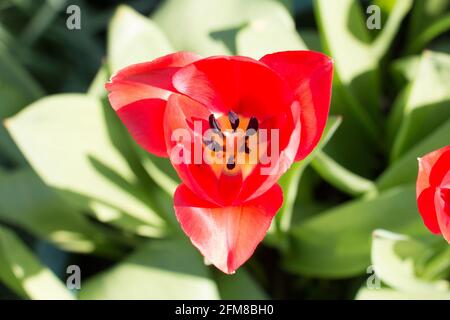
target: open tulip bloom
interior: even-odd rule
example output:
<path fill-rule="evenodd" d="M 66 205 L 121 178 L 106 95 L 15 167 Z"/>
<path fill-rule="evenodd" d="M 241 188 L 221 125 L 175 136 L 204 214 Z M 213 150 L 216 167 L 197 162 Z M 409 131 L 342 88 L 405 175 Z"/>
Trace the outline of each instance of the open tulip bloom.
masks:
<path fill-rule="evenodd" d="M 450 145 L 441 149 L 434 151 L 419 159 L 419 172 L 417 182 L 417 197 L 418 207 L 425 224 L 430 231 L 436 234 L 442 234 L 445 239 L 450 243 Z"/>
<path fill-rule="evenodd" d="M 324 130 L 329 111 L 333 66 L 331 59 L 323 54 L 310 51 L 289 51 L 270 54 L 258 60 L 240 56 L 216 56 L 204 58 L 188 52 L 180 52 L 168 55 L 149 62 L 132 65 L 121 70 L 106 84 L 112 106 L 138 144 L 154 155 L 168 157 L 182 181 L 174 195 L 175 213 L 182 228 L 192 242 L 209 261 L 225 273 L 232 273 L 250 257 L 265 235 L 274 216 L 283 203 L 282 191 L 276 180 L 296 161 L 304 159 L 316 146 Z"/>

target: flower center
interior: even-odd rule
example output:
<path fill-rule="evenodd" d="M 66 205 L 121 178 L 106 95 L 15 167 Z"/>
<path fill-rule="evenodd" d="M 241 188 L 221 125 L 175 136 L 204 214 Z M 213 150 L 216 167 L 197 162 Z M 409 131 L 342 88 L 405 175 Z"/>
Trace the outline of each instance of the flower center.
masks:
<path fill-rule="evenodd" d="M 261 146 L 258 140 L 258 135 L 259 123 L 256 117 L 239 117 L 234 111 L 229 111 L 228 114 L 221 115 L 217 119 L 212 113 L 208 119 L 210 128 L 207 132 L 203 140 L 206 151 L 207 159 L 217 176 L 219 176 L 223 173 L 233 175 L 241 173 L 244 179 L 253 169 L 258 161 L 258 155 L 261 151 Z"/>

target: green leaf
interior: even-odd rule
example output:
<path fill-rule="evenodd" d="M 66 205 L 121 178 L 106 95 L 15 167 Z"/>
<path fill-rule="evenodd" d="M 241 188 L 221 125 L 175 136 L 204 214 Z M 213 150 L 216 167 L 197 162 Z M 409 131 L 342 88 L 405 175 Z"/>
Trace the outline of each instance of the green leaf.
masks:
<path fill-rule="evenodd" d="M 21 228 L 41 239 L 45 239 L 66 250 L 87 253 L 95 252 L 104 253 L 109 253 L 113 244 L 108 242 L 111 241 L 101 229 L 94 227 L 82 213 L 67 207 L 52 190 L 47 187 L 30 169 L 23 169 L 12 172 L 5 172 L 0 179 L 0 220 Z"/>
<path fill-rule="evenodd" d="M 414 80 L 420 63 L 421 57 L 419 56 L 408 56 L 400 59 L 396 60 L 391 64 L 391 68 L 392 72 L 396 78 L 404 78 L 400 80 L 409 82 Z"/>
<path fill-rule="evenodd" d="M 240 268 L 235 274 L 231 275 L 227 275 L 223 273 L 217 273 L 216 280 L 217 284 L 220 294 L 221 299 L 230 300 L 263 300 L 268 299 L 267 295 L 259 285 L 244 268 Z"/>
<path fill-rule="evenodd" d="M 338 189 L 350 195 L 356 196 L 372 192 L 376 192 L 376 187 L 373 182 L 357 175 L 343 167 L 323 152 L 319 151 L 311 163 L 312 166 L 320 176 Z"/>
<path fill-rule="evenodd" d="M 106 271 L 94 276 L 85 283 L 80 292 L 79 299 L 155 299 L 218 299 L 219 297 L 216 285 L 211 279 L 208 270 L 204 265 L 201 257 L 191 245 L 184 240 L 169 240 L 153 241 L 146 244 L 120 263 Z"/>
<path fill-rule="evenodd" d="M 174 46 L 177 50 L 184 50 L 193 51 L 203 55 L 247 53 L 253 56 L 260 56 L 264 50 L 273 51 L 280 49 L 299 48 L 304 46 L 295 31 L 295 25 L 289 13 L 284 6 L 277 1 L 271 0 L 230 0 L 226 1 L 194 0 L 179 1 L 175 0 L 164 1 L 153 16 L 153 19 L 166 33 Z"/>
<path fill-rule="evenodd" d="M 139 14 L 128 6 L 122 5 L 117 10 L 110 23 L 108 30 L 107 48 L 108 56 L 111 72 L 115 72 L 122 68 L 132 64 L 149 61 L 161 56 L 171 53 L 174 51 L 171 45 L 164 34 L 157 25 L 147 18 Z"/>
<path fill-rule="evenodd" d="M 389 151 L 393 146 L 394 142 L 398 132 L 398 128 L 401 127 L 402 123 L 404 119 L 406 105 L 410 92 L 412 85 L 411 83 L 407 83 L 409 84 L 399 92 L 397 96 L 393 102 L 390 112 L 387 119 L 386 126 L 386 138 Z"/>
<path fill-rule="evenodd" d="M 96 75 L 90 85 L 88 89 L 87 94 L 98 98 L 101 99 L 105 97 L 107 93 L 105 86 L 106 82 L 108 82 L 109 78 L 109 71 L 106 64 L 103 64 L 99 69 Z"/>
<path fill-rule="evenodd" d="M 395 161 L 408 150 L 433 131 L 437 127 L 450 118 L 450 90 L 448 84 L 450 81 L 450 55 L 428 51 L 423 54 L 419 65 L 418 70 L 408 96 L 404 110 L 404 120 L 398 132 L 392 151 L 391 160 Z"/>
<path fill-rule="evenodd" d="M 298 50 L 307 50 L 306 46 L 295 29 L 295 25 L 294 24 L 290 27 L 280 23 L 276 17 L 272 19 L 267 18 L 263 19 L 256 19 L 251 21 L 244 27 L 238 31 L 236 39 L 237 50 L 237 54 L 251 57 L 258 59 L 269 53 L 281 51 Z M 271 41 L 267 41 L 267 39 L 271 39 Z"/>
<path fill-rule="evenodd" d="M 371 39 L 367 29 L 360 5 L 356 0 L 331 1 L 323 0 L 314 0 L 316 18 L 321 35 L 323 45 L 327 53 L 333 57 L 335 64 L 335 74 L 337 79 L 343 86 L 349 99 L 357 99 L 348 106 L 353 108 L 355 115 L 364 123 L 371 134 L 376 134 L 377 124 L 375 120 L 379 117 L 379 87 L 377 71 L 378 59 L 372 48 Z"/>
<path fill-rule="evenodd" d="M 297 196 L 299 182 L 303 171 L 310 163 L 318 152 L 326 145 L 338 128 L 341 122 L 341 117 L 331 116 L 328 121 L 322 137 L 318 145 L 307 158 L 301 161 L 294 163 L 290 169 L 283 175 L 279 181 L 279 183 L 283 190 L 284 197 L 283 206 L 277 214 L 275 220 L 278 232 L 286 232 L 290 228 L 294 207 L 295 200 Z M 273 232 L 273 229 L 268 231 Z"/>
<path fill-rule="evenodd" d="M 397 188 L 381 194 L 377 197 L 370 199 L 363 199 L 355 200 L 333 208 L 309 219 L 291 229 L 291 247 L 284 260 L 284 264 L 288 271 L 305 275 L 329 278 L 339 278 L 353 276 L 363 272 L 370 264 L 370 251 L 371 233 L 377 228 L 388 228 L 392 230 L 415 235 L 428 234 L 417 211 L 414 185 L 401 188 Z"/>
<path fill-rule="evenodd" d="M 70 300 L 74 298 L 63 284 L 48 268 L 44 266 L 12 231 L 0 226 L 0 280 L 4 283 L 17 294 L 24 298 L 39 300 L 48 300 L 52 299 L 63 300 Z"/>
<path fill-rule="evenodd" d="M 399 185 L 415 183 L 417 178 L 418 168 L 417 158 L 422 156 L 430 152 L 445 146 L 448 145 L 448 138 L 450 135 L 450 119 L 418 143 L 398 160 L 389 166 L 380 176 L 377 180 L 378 189 L 385 190 Z"/>
<path fill-rule="evenodd" d="M 42 96 L 43 92 L 42 90 L 32 77 L 28 73 L 17 61 L 4 50 L 0 47 L 0 100 L 2 101 L 2 105 L 0 109 L 0 119 L 2 119 L 12 115 L 18 111 L 23 107 L 34 100 Z"/>
<path fill-rule="evenodd" d="M 402 235 L 396 234 L 382 230 L 376 230 L 373 235 L 372 248 L 372 253 L 371 255 L 373 267 L 377 276 L 385 283 L 398 291 L 416 295 L 433 296 L 443 298 L 450 299 L 449 282 L 444 280 L 436 281 L 429 281 L 419 278 L 416 274 L 415 263 L 428 253 L 430 249 L 424 244 Z"/>
<path fill-rule="evenodd" d="M 383 26 L 381 32 L 377 37 L 373 45 L 374 54 L 380 59 L 384 56 L 393 42 L 394 38 L 398 31 L 405 16 L 409 13 L 411 9 L 413 4 L 413 0 L 379 0 L 375 2 L 378 5 L 384 5 L 384 7 L 389 6 L 389 17 L 385 24 L 383 21 Z"/>
<path fill-rule="evenodd" d="M 410 22 L 407 43 L 408 45 L 405 51 L 408 54 L 420 51 L 432 40 L 449 29 L 450 27 L 450 15 L 447 13 L 450 8 L 450 0 L 429 0 L 427 1 L 415 1 L 415 3 Z"/>
<path fill-rule="evenodd" d="M 66 7 L 67 0 L 46 0 L 40 7 L 33 15 L 29 22 L 24 28 L 21 35 L 21 40 L 29 46 L 32 46 L 39 38 L 45 32 L 55 19 L 60 11 L 62 11 Z"/>
<path fill-rule="evenodd" d="M 114 142 L 110 140 L 107 124 L 104 119 L 102 104 L 96 99 L 87 95 L 75 94 L 61 94 L 39 100 L 8 121 L 7 127 L 12 136 L 34 168 L 47 184 L 54 188 L 75 207 L 95 213 L 96 218 L 101 221 L 121 226 L 143 236 L 161 236 L 165 231 L 165 224 L 158 214 L 150 208 L 145 192 L 137 183 L 137 178 L 126 161 L 114 146 Z"/>

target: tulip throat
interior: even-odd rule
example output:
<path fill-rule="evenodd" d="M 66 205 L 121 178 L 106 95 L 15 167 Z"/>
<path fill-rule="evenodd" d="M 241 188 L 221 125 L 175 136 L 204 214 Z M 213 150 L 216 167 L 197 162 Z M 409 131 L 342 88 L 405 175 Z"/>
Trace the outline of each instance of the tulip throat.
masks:
<path fill-rule="evenodd" d="M 217 117 L 211 113 L 208 119 L 210 129 L 203 140 L 207 158 L 209 163 L 215 174 L 219 177 L 223 174 L 230 175 L 235 175 L 242 174 L 243 178 L 249 175 L 254 168 L 258 161 L 258 155 L 260 147 L 257 134 L 259 123 L 256 117 L 246 117 L 240 116 L 232 111 Z"/>

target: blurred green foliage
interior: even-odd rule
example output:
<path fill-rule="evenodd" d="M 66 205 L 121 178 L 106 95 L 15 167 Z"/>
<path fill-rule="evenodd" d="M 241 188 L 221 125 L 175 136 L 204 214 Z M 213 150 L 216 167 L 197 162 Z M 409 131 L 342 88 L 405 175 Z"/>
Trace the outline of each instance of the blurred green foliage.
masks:
<path fill-rule="evenodd" d="M 264 299 L 268 298 L 335 299 L 450 299 L 450 250 L 445 241 L 426 230 L 417 211 L 414 185 L 417 172 L 417 157 L 450 143 L 450 0 L 374 0 L 381 10 L 381 30 L 369 30 L 366 25 L 368 1 L 288 0 L 205 0 L 125 1 L 70 1 L 81 8 L 81 30 L 68 30 L 66 25 L 68 1 L 62 0 L 5 0 L 0 3 L 0 203 L 0 298 L 49 299 Z M 266 238 L 250 261 L 233 276 L 227 276 L 208 266 L 182 233 L 174 217 L 171 197 L 178 180 L 168 161 L 148 155 L 134 143 L 109 106 L 103 86 L 113 72 L 129 64 L 146 61 L 177 50 L 189 50 L 205 56 L 219 54 L 238 54 L 258 58 L 270 51 L 318 49 L 333 57 L 335 65 L 331 116 L 319 147 L 305 160 L 295 164 L 280 181 L 285 194 L 285 201 Z M 68 290 L 65 285 L 67 265 L 79 265 L 82 271 L 82 290 Z"/>

